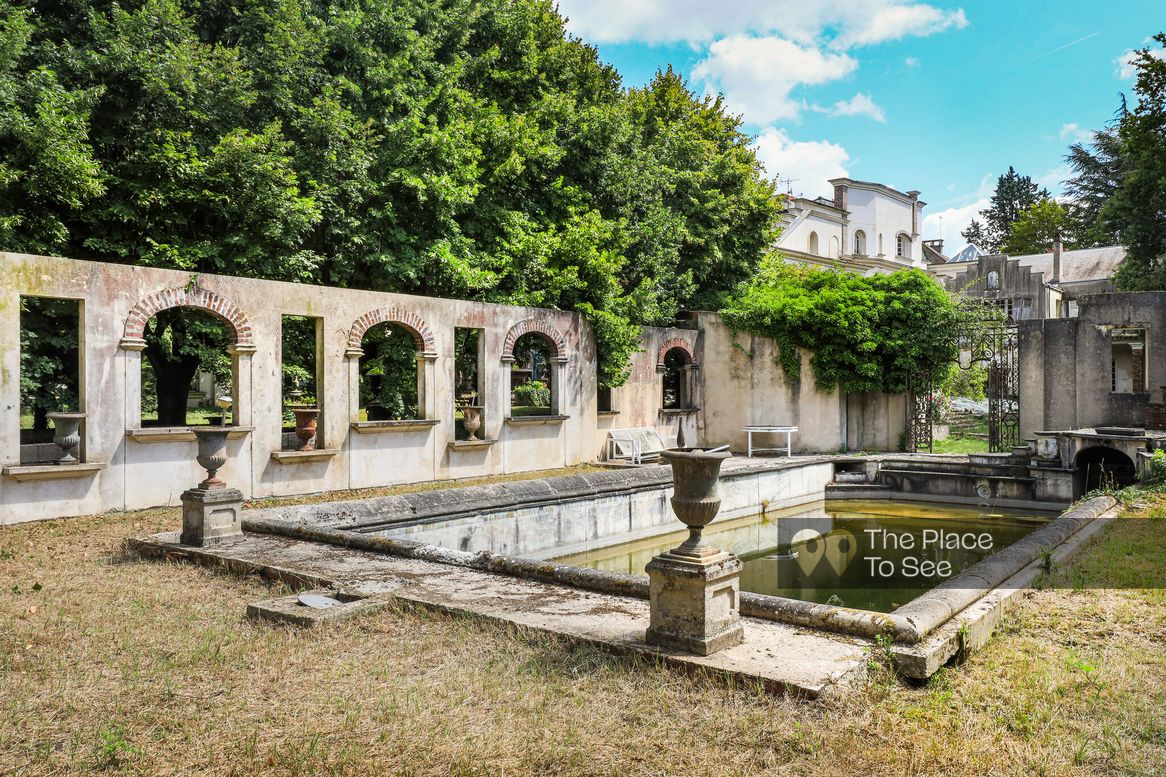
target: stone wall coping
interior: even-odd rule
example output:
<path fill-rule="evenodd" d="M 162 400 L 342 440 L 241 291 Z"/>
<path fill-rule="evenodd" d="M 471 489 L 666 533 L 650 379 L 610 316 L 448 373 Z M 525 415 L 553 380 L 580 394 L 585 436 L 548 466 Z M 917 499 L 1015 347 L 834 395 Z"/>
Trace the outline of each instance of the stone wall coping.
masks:
<path fill-rule="evenodd" d="M 436 419 L 394 419 L 392 420 L 362 421 L 353 421 L 350 425 L 354 432 L 361 434 L 370 434 L 418 431 L 436 426 L 441 422 Z"/>
<path fill-rule="evenodd" d="M 126 435 L 137 443 L 152 443 L 182 441 L 196 441 L 196 436 L 189 426 L 180 427 L 145 427 L 126 430 Z M 228 432 L 228 439 L 238 439 L 244 437 L 256 429 L 252 426 L 226 426 L 225 428 Z"/>
<path fill-rule="evenodd" d="M 516 426 L 561 424 L 569 419 L 570 415 L 533 415 L 529 416 L 506 416 L 503 421 L 508 425 Z"/>
<path fill-rule="evenodd" d="M 77 464 L 65 465 L 50 464 L 18 465 L 3 467 L 2 475 L 21 482 L 30 481 L 76 478 L 94 475 L 107 466 L 102 462 L 82 462 Z"/>
<path fill-rule="evenodd" d="M 339 449 L 315 449 L 309 451 L 287 450 L 273 451 L 271 455 L 272 460 L 280 464 L 290 464 L 305 463 L 330 459 L 342 451 Z"/>

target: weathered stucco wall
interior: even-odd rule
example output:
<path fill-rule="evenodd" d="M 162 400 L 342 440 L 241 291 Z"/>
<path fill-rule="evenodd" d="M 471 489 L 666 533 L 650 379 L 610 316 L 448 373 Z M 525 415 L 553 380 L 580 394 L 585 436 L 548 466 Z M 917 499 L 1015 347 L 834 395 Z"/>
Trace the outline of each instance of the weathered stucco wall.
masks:
<path fill-rule="evenodd" d="M 777 345 L 770 339 L 732 331 L 713 313 L 699 313 L 697 318 L 702 335 L 700 350 L 701 376 L 704 382 L 703 443 L 710 445 L 730 444 L 735 451 L 746 450 L 747 439 L 742 427 L 750 425 L 796 426 L 800 429 L 793 439 L 793 450 L 807 452 L 835 452 L 839 450 L 897 450 L 905 427 L 906 401 L 903 395 L 867 394 L 847 396 L 836 390 L 825 392 L 815 387 L 808 353 L 802 352 L 801 379 L 791 382 L 777 362 Z M 755 437 L 755 442 L 772 447 L 785 439 Z"/>
<path fill-rule="evenodd" d="M 0 329 L 4 345 L 0 363 L 0 462 L 9 473 L 0 479 L 0 523 L 177 503 L 181 492 L 201 480 L 191 434 L 155 441 L 140 433 L 140 330 L 152 310 L 188 300 L 207 304 L 236 328 L 236 416 L 240 427 L 254 427 L 228 442 L 231 459 L 221 476 L 250 497 L 295 494 L 555 467 L 593 460 L 604 436 L 595 425 L 595 347 L 593 335 L 581 316 L 568 312 L 283 283 L 52 258 L 0 253 Z M 81 301 L 82 365 L 81 410 L 87 413 L 83 445 L 87 460 L 105 463 L 102 470 L 81 477 L 18 481 L 19 449 L 19 296 L 63 297 Z M 419 365 L 425 376 L 424 416 L 437 424 L 413 430 L 355 434 L 351 426 L 358 408 L 359 333 L 370 320 L 402 319 L 419 331 Z M 283 464 L 271 455 L 281 449 L 281 317 L 288 314 L 322 318 L 321 447 L 338 451 L 334 456 Z M 507 363 L 502 359 L 512 327 L 533 319 L 560 339 L 559 394 L 561 423 L 515 426 L 503 421 L 509 405 Z M 484 330 L 483 428 L 479 435 L 499 443 L 473 450 L 454 449 L 454 327 L 476 327 Z M 356 352 L 350 347 L 356 323 Z"/>
<path fill-rule="evenodd" d="M 906 412 L 902 396 L 844 396 L 815 389 L 807 362 L 800 382 L 789 382 L 775 362 L 772 341 L 731 333 L 714 313 L 695 313 L 688 328 L 646 328 L 626 385 L 611 392 L 611 412 L 598 411 L 595 338 L 582 316 L 568 312 L 285 283 L 0 252 L 0 524 L 178 503 L 180 494 L 205 476 L 194 460 L 196 445 L 188 428 L 142 428 L 140 408 L 142 329 L 153 314 L 169 307 L 201 307 L 219 316 L 233 333 L 235 435 L 228 442 L 229 461 L 220 476 L 251 499 L 554 468 L 602 459 L 609 429 L 652 426 L 667 440 L 745 448 L 744 424 L 797 425 L 794 451 L 897 449 Z M 19 332 L 21 295 L 70 299 L 79 301 L 81 366 L 79 410 L 87 414 L 82 433 L 84 460 L 102 464 L 98 470 L 30 473 L 20 460 Z M 419 414 L 430 423 L 373 428 L 358 423 L 360 336 L 382 320 L 401 324 L 415 336 L 421 385 Z M 283 453 L 281 356 L 282 316 L 316 317 L 320 367 L 318 453 L 308 458 Z M 540 423 L 509 422 L 509 353 L 518 334 L 538 330 L 551 341 L 559 418 Z M 481 436 L 495 444 L 472 447 L 455 445 L 454 327 L 483 330 L 480 404 L 484 406 Z M 664 356 L 678 348 L 687 362 L 682 407 L 663 409 Z"/>
<path fill-rule="evenodd" d="M 1166 360 L 1160 359 L 1162 338 L 1166 336 L 1166 292 L 1108 293 L 1081 297 L 1078 318 L 1019 322 L 1021 437 L 1029 440 L 1037 431 L 1074 429 L 1101 426 L 1143 426 L 1150 395 L 1166 382 Z M 1112 330 L 1129 328 L 1146 330 L 1146 371 L 1143 392 L 1113 392 L 1111 369 Z"/>

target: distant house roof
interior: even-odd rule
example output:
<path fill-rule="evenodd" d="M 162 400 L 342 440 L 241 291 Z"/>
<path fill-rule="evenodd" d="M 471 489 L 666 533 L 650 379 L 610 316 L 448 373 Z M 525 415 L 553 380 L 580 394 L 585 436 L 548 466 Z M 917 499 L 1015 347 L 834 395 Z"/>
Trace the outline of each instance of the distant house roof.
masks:
<path fill-rule="evenodd" d="M 973 262 L 987 253 L 974 244 L 971 243 L 949 259 L 948 263 Z"/>
<path fill-rule="evenodd" d="M 927 265 L 945 264 L 951 260 L 942 252 L 942 240 L 924 240 L 922 246 L 923 259 Z"/>
<path fill-rule="evenodd" d="M 1126 250 L 1120 246 L 1102 247 L 1062 251 L 1060 283 L 1069 283 L 1112 279 L 1118 267 L 1125 258 Z M 1052 281 L 1053 254 L 1049 252 L 1040 254 L 1011 256 L 1023 266 L 1031 267 L 1032 272 L 1043 272 L 1046 283 Z"/>

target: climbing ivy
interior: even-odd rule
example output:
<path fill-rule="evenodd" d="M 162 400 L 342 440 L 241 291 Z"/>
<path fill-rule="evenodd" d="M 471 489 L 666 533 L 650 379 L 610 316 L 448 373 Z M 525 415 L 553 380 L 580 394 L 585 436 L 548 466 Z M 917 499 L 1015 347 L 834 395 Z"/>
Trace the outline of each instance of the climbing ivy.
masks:
<path fill-rule="evenodd" d="M 798 349 L 808 350 L 816 387 L 827 392 L 839 386 L 846 393 L 905 390 L 913 378 L 920 375 L 941 377 L 957 356 L 958 317 L 956 304 L 940 285 L 921 270 L 913 269 L 866 277 L 851 272 L 790 265 L 778 260 L 768 260 L 756 278 L 742 285 L 719 313 L 732 330 L 743 331 L 773 339 L 779 348 L 776 360 L 791 380 L 800 380 L 801 363 Z"/>

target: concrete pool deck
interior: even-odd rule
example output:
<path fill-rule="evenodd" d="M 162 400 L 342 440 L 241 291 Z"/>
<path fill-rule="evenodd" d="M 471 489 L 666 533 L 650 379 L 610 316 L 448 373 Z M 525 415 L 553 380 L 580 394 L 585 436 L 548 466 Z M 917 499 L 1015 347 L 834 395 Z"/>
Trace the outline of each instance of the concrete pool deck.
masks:
<path fill-rule="evenodd" d="M 827 633 L 771 621 L 744 618 L 745 643 L 706 657 L 669 652 L 644 643 L 649 614 L 646 600 L 503 576 L 434 562 L 404 558 L 270 535 L 246 534 L 242 540 L 214 547 L 196 548 L 180 545 L 177 531 L 129 541 L 142 556 L 192 562 L 239 574 L 255 574 L 305 588 L 328 588 L 367 600 L 399 601 L 447 612 L 478 617 L 561 635 L 616 651 L 644 654 L 683 668 L 703 670 L 762 684 L 769 690 L 812 698 L 846 691 L 864 678 L 871 642 L 860 638 Z"/>

